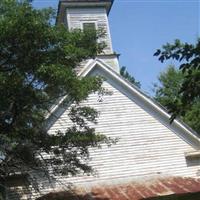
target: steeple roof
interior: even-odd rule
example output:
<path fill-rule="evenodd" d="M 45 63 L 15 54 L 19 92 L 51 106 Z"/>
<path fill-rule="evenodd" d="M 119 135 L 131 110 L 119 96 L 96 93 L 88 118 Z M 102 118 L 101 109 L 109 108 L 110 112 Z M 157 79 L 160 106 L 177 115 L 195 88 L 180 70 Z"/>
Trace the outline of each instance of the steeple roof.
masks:
<path fill-rule="evenodd" d="M 63 22 L 64 12 L 67 7 L 90 7 L 101 6 L 106 8 L 107 12 L 108 15 L 109 13 L 111 8 L 114 1 L 115 0 L 59 0 L 58 10 L 57 14 L 57 18 L 56 23 Z"/>

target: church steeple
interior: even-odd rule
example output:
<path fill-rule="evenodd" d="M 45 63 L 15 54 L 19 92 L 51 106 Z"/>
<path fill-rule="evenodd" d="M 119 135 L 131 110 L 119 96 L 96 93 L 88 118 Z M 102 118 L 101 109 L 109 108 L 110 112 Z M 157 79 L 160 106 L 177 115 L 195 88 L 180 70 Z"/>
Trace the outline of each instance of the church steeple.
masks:
<path fill-rule="evenodd" d="M 105 42 L 106 46 L 102 54 L 98 55 L 98 59 L 102 60 L 104 62 L 114 70 L 118 72 L 119 72 L 119 66 L 118 59 L 117 55 L 113 52 L 111 39 L 108 19 L 108 15 L 112 6 L 114 0 L 60 0 L 58 10 L 57 23 L 64 23 L 67 27 L 70 30 L 74 29 L 95 28 L 96 30 L 101 29 L 106 33 L 102 39 L 101 37 L 101 41 Z"/>

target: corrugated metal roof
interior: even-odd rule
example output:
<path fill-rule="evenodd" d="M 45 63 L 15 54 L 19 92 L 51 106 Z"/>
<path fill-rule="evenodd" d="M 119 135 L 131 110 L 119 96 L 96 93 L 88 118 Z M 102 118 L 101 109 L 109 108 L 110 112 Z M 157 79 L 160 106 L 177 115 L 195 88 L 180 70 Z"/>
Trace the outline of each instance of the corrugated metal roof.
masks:
<path fill-rule="evenodd" d="M 97 185 L 89 189 L 82 187 L 78 189 L 73 192 L 64 192 L 50 193 L 38 199 L 39 200 L 52 200 L 57 198 L 65 200 L 123 200 L 137 200 L 148 199 L 153 197 L 170 196 L 170 195 L 183 196 L 187 194 L 196 194 L 197 194 L 199 198 L 200 187 L 200 179 L 189 178 L 177 177 L 170 177 L 166 178 L 154 178 L 147 180 L 139 181 L 135 181 L 124 184 L 110 185 Z M 193 196 L 192 200 L 194 199 L 194 195 Z M 187 198 L 190 199 L 192 198 Z"/>

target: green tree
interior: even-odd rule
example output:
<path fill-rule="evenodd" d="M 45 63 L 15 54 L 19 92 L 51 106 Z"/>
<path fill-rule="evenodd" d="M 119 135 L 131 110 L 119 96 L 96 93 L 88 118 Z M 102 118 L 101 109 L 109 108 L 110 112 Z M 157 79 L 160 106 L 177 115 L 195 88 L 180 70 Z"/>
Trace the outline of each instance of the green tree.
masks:
<path fill-rule="evenodd" d="M 173 105 L 171 105 L 170 112 L 174 114 L 172 116 L 172 120 L 178 115 L 182 116 L 183 114 L 184 116 L 185 111 L 192 107 L 195 102 L 200 98 L 200 40 L 197 41 L 196 44 L 181 43 L 179 40 L 175 40 L 174 44 L 170 44 L 168 43 L 160 50 L 159 48 L 157 51 L 154 55 L 159 57 L 159 60 L 162 62 L 171 59 L 175 60 L 179 62 L 179 68 L 181 72 L 183 75 L 183 81 L 180 88 L 179 93 L 180 98 L 176 100 L 175 101 Z"/>
<path fill-rule="evenodd" d="M 159 82 L 160 83 L 154 86 L 155 92 L 155 98 L 158 102 L 169 110 L 174 106 L 179 106 L 181 103 L 181 97 L 179 91 L 181 90 L 182 84 L 184 81 L 184 74 L 173 66 L 169 66 L 166 71 L 165 71 L 161 73 L 160 74 L 158 78 Z M 198 133 L 200 134 L 199 129 L 200 131 L 200 99 L 196 99 L 195 102 L 193 102 L 192 106 L 185 108 L 184 111 L 180 117 L 181 119 Z"/>
<path fill-rule="evenodd" d="M 123 77 L 132 84 L 133 84 L 139 88 L 141 87 L 141 86 L 140 82 L 136 81 L 134 77 L 131 75 L 129 73 L 126 69 L 126 67 L 122 66 L 124 67 L 121 67 L 120 71 L 120 75 Z"/>
<path fill-rule="evenodd" d="M 64 26 L 53 26 L 51 22 L 54 16 L 54 12 L 51 8 L 39 10 L 34 9 L 27 1 L 8 0 L 0 0 L 0 90 L 1 94 L 0 103 L 0 150 L 1 154 L 0 169 L 0 177 L 2 180 L 6 177 L 18 173 L 25 173 L 29 174 L 30 170 L 36 170 L 41 171 L 48 175 L 48 168 L 51 167 L 54 174 L 75 174 L 81 171 L 90 172 L 91 168 L 82 162 L 88 158 L 88 147 L 97 146 L 105 142 L 113 142 L 108 137 L 95 133 L 95 129 L 88 127 L 88 121 L 95 123 L 98 113 L 93 109 L 89 107 L 82 107 L 78 104 L 83 100 L 92 92 L 96 92 L 105 93 L 101 87 L 102 82 L 101 78 L 87 77 L 81 79 L 77 77 L 74 69 L 82 60 L 95 57 L 102 49 L 104 45 L 95 43 L 99 34 L 93 31 L 85 31 L 75 30 L 69 33 Z M 73 126 L 64 132 L 59 131 L 53 135 L 47 134 L 44 121 L 51 107 L 57 100 L 66 96 L 64 106 L 70 101 L 74 102 L 75 106 L 73 106 L 70 113 L 70 117 L 74 124 Z M 43 159 L 44 154 L 49 155 L 53 155 L 48 159 Z"/>
<path fill-rule="evenodd" d="M 154 84 L 155 95 L 155 99 L 163 105 L 169 109 L 170 109 L 171 104 L 178 98 L 179 98 L 179 93 L 183 79 L 183 76 L 180 70 L 179 72 L 173 65 L 171 65 L 163 72 L 161 72 L 158 78 L 159 84 Z"/>

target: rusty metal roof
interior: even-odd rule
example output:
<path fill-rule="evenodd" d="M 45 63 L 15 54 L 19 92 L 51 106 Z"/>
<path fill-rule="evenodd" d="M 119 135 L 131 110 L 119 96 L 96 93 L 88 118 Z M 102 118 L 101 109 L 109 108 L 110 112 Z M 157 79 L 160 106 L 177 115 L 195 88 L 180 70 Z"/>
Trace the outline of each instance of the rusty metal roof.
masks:
<path fill-rule="evenodd" d="M 200 193 L 200 179 L 188 178 L 178 177 L 158 178 L 153 178 L 148 180 L 133 181 L 125 184 L 109 185 L 97 185 L 90 188 L 89 190 L 83 187 L 77 189 L 73 192 L 64 192 L 50 193 L 38 199 L 39 200 L 52 200 L 57 198 L 65 200 L 122 200 L 141 200 L 148 199 L 153 197 L 157 197 L 174 195 L 178 196 L 181 195 L 183 196 L 189 194 L 197 194 L 199 198 Z M 192 198 L 192 199 L 200 199 L 198 198 Z"/>

